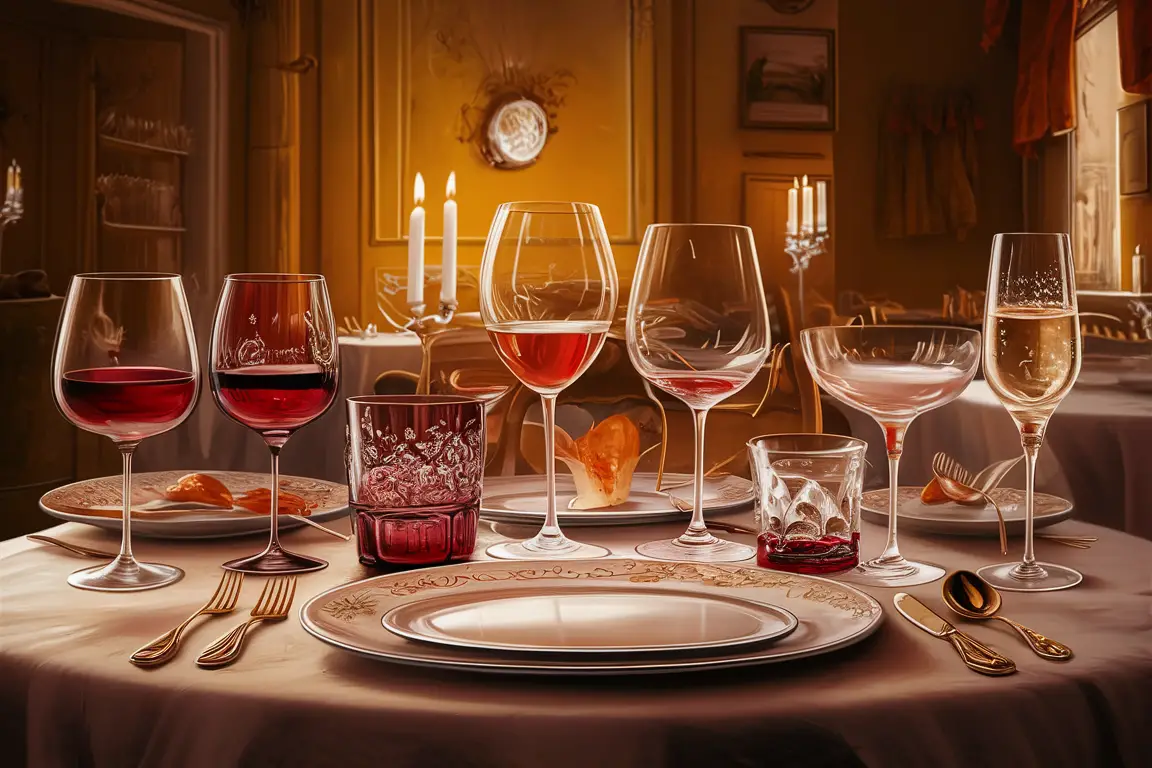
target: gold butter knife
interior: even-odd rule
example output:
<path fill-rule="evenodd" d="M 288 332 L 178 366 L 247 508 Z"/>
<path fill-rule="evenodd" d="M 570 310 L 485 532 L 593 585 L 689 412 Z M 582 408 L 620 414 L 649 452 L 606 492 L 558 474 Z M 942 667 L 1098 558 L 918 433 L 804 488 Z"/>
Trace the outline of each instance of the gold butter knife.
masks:
<path fill-rule="evenodd" d="M 996 676 L 1016 673 L 1016 664 L 1011 660 L 956 629 L 955 627 L 935 613 L 913 596 L 901 592 L 894 596 L 895 608 L 909 621 L 927 633 L 936 637 L 949 640 L 968 667 L 979 673 Z"/>

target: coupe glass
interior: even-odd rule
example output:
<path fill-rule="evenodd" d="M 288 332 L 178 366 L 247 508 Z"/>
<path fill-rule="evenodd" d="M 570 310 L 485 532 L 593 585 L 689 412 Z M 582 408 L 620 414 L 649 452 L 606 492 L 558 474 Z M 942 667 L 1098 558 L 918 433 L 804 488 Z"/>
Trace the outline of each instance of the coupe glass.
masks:
<path fill-rule="evenodd" d="M 949 403 L 963 392 L 973 378 L 980 360 L 980 332 L 972 329 L 937 326 L 834 326 L 806 329 L 800 334 L 803 353 L 814 378 L 833 397 L 872 416 L 883 429 L 889 462 L 889 529 L 884 553 L 847 573 L 843 579 L 864 585 L 888 587 L 903 587 L 931 582 L 944 576 L 945 569 L 937 565 L 906 560 L 898 550 L 897 531 L 899 494 L 898 469 L 906 430 L 917 415 Z"/>
<path fill-rule="evenodd" d="M 1049 418 L 1076 381 L 1081 366 L 1081 346 L 1072 251 L 1067 234 L 997 234 L 993 241 L 984 319 L 984 372 L 990 388 L 1006 408 L 1019 428 L 1026 465 L 1026 512 L 1024 561 L 980 568 L 979 575 L 998 588 L 1011 591 L 1055 591 L 1080 584 L 1083 574 L 1069 567 L 1037 562 L 1034 551 L 1034 481 L 1036 460 Z"/>
<path fill-rule="evenodd" d="M 56 402 L 66 418 L 81 429 L 111 438 L 122 455 L 123 471 L 122 541 L 119 555 L 109 564 L 80 570 L 70 575 L 67 582 L 75 587 L 101 591 L 136 591 L 163 586 L 182 579 L 183 571 L 174 566 L 136 561 L 131 549 L 131 469 L 133 452 L 143 439 L 166 432 L 183 422 L 195 405 L 199 389 L 199 363 L 182 278 L 173 274 L 139 273 L 96 273 L 76 275 L 71 281 L 56 337 L 53 362 L 53 383 Z"/>
<path fill-rule="evenodd" d="M 556 399 L 560 392 L 582 375 L 600 351 L 610 327 L 617 303 L 617 276 L 610 245 L 598 208 L 591 204 L 566 202 L 514 202 L 499 206 L 486 241 L 480 275 L 480 310 L 498 357 L 525 386 L 540 394 L 542 400 L 546 473 L 546 519 L 538 535 L 526 541 L 495 545 L 486 551 L 491 556 L 504 559 L 580 559 L 606 556 L 608 549 L 569 540 L 561 531 L 556 510 L 554 433 Z"/>
<path fill-rule="evenodd" d="M 321 275 L 248 273 L 226 277 L 215 315 L 210 356 L 212 391 L 219 408 L 231 418 L 261 435 L 271 452 L 270 540 L 263 552 L 224 563 L 223 568 L 248 573 L 300 573 L 326 568 L 327 561 L 283 549 L 278 538 L 279 491 L 278 456 L 291 434 L 321 416 L 334 402 L 338 379 L 338 348 L 325 280 Z"/>
<path fill-rule="evenodd" d="M 745 226 L 694 224 L 660 224 L 649 226 L 643 240 L 627 310 L 627 346 L 631 361 L 646 381 L 684 402 L 694 415 L 695 451 L 692 518 L 686 532 L 676 539 L 649 542 L 636 547 L 638 553 L 659 560 L 703 562 L 745 561 L 756 553 L 751 547 L 717 538 L 706 529 L 702 505 L 705 423 L 709 409 L 746 386 L 763 367 L 769 352 L 769 326 L 759 266 L 751 230 Z"/>

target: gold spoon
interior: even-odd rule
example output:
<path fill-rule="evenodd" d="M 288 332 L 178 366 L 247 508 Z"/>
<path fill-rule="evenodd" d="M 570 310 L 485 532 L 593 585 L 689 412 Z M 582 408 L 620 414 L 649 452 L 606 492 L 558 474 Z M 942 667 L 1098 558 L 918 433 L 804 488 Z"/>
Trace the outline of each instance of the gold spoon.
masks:
<path fill-rule="evenodd" d="M 994 619 L 1006 623 L 1018 632 L 1038 656 L 1051 660 L 1066 660 L 1072 658 L 1072 650 L 1066 646 L 1020 624 L 996 613 L 1002 605 L 1002 597 L 998 591 L 975 573 L 961 570 L 950 574 L 945 580 L 942 588 L 943 598 L 948 607 L 958 614 L 969 619 L 984 620 Z"/>

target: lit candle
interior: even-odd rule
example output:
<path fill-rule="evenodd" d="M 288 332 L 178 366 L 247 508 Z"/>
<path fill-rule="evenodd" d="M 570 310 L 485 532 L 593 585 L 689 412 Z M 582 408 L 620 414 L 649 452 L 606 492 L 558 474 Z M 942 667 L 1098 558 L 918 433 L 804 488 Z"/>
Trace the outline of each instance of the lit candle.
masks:
<path fill-rule="evenodd" d="M 15 188 L 14 181 L 15 164 L 14 162 L 7 168 L 6 181 L 6 199 L 12 197 L 12 194 Z"/>
<path fill-rule="evenodd" d="M 458 231 L 457 210 L 457 204 L 455 200 L 456 188 L 455 173 L 451 172 L 446 185 L 446 198 L 443 210 L 443 229 L 442 274 L 440 298 L 440 303 L 450 305 L 455 303 L 456 295 L 457 271 L 457 235 Z"/>
<path fill-rule="evenodd" d="M 794 177 L 794 187 L 788 190 L 788 209 L 787 234 L 792 235 L 798 234 L 798 222 L 797 218 L 798 212 L 798 200 L 799 180 Z"/>
<path fill-rule="evenodd" d="M 804 175 L 802 185 L 802 216 L 801 225 L 802 231 L 809 232 L 813 232 L 813 188 L 809 185 L 807 175 Z"/>
<path fill-rule="evenodd" d="M 424 251 L 425 213 L 422 203 L 425 195 L 424 182 L 421 174 L 417 173 L 415 178 L 414 193 L 415 206 L 410 216 L 409 231 L 409 246 L 407 300 L 410 305 L 423 305 Z"/>
<path fill-rule="evenodd" d="M 821 180 L 816 182 L 816 224 L 818 232 L 823 233 L 827 232 L 827 183 Z"/>
<path fill-rule="evenodd" d="M 22 189 L 22 172 L 20 166 L 13 161 L 13 165 L 15 169 L 14 178 L 14 189 L 19 193 Z"/>

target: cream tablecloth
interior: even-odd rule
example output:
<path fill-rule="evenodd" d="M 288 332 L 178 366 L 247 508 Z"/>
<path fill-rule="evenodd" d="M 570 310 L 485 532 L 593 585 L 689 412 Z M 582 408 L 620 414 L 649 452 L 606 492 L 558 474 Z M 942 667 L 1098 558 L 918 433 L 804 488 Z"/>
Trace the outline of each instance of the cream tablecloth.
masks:
<path fill-rule="evenodd" d="M 1039 554 L 1080 568 L 1089 574 L 1081 588 L 1057 593 L 1005 596 L 1007 614 L 1072 646 L 1078 655 L 1064 664 L 1037 659 L 1006 627 L 965 624 L 965 630 L 1016 659 L 1020 672 L 1010 678 L 987 678 L 964 669 L 951 646 L 912 627 L 891 609 L 892 590 L 870 589 L 885 606 L 886 620 L 874 637 L 841 653 L 795 663 L 701 675 L 604 679 L 520 679 L 404 668 L 348 655 L 307 636 L 296 618 L 257 629 L 239 664 L 207 672 L 192 664 L 197 651 L 235 622 L 233 617 L 195 626 L 179 659 L 157 670 L 136 669 L 126 659 L 134 649 L 174 625 L 202 603 L 219 579 L 218 563 L 252 550 L 255 540 L 184 543 L 138 542 L 139 555 L 176 563 L 189 572 L 185 581 L 157 591 L 122 595 L 81 592 L 65 586 L 64 577 L 86 561 L 21 540 L 0 543 L 0 734 L 9 765 L 56 766 L 339 766 L 614 767 L 621 766 L 1011 766 L 1140 766 L 1152 764 L 1152 543 L 1083 523 L 1065 522 L 1057 530 L 1098 535 L 1098 545 L 1083 552 L 1040 541 Z M 297 605 L 327 587 L 369 575 L 355 560 L 352 546 L 306 529 L 285 535 L 290 546 L 330 559 L 332 567 L 300 578 Z M 957 569 L 1000 560 L 994 541 L 904 536 L 905 551 Z M 676 532 L 669 526 L 582 530 L 577 533 L 626 556 L 639 540 Z M 114 546 L 106 535 L 70 523 L 52 530 L 67 539 Z M 939 583 L 909 589 L 940 610 Z M 883 531 L 865 524 L 865 553 L 879 551 Z M 253 604 L 257 585 L 246 585 L 241 609 Z M 501 538 L 483 524 L 483 544 Z M 500 533 L 522 535 L 530 531 L 500 526 Z"/>

